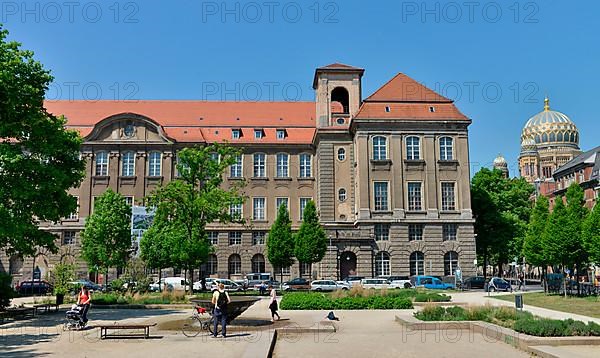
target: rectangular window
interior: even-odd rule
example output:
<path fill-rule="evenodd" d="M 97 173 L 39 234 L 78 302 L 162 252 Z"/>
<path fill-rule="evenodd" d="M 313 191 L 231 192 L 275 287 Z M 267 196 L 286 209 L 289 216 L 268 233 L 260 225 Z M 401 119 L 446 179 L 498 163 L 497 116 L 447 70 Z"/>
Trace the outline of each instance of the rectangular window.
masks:
<path fill-rule="evenodd" d="M 409 224 L 408 229 L 408 233 L 409 241 L 421 241 L 423 238 L 423 225 L 421 224 Z"/>
<path fill-rule="evenodd" d="M 385 241 L 389 240 L 389 238 L 390 226 L 386 224 L 375 224 L 374 230 L 375 238 L 376 241 Z"/>
<path fill-rule="evenodd" d="M 238 203 L 234 204 L 231 204 L 230 207 L 230 215 L 234 220 L 238 220 L 242 218 L 242 213 L 243 207 L 242 203 Z"/>
<path fill-rule="evenodd" d="M 229 245 L 241 245 L 242 243 L 242 232 L 238 231 L 234 231 L 236 232 L 229 232 Z"/>
<path fill-rule="evenodd" d="M 216 231 L 209 231 L 207 232 L 208 240 L 211 244 L 212 245 L 218 245 L 218 237 L 219 233 Z"/>
<path fill-rule="evenodd" d="M 151 152 L 149 155 L 149 159 L 148 176 L 153 177 L 157 177 L 161 176 L 161 166 L 162 154 L 159 152 Z"/>
<path fill-rule="evenodd" d="M 135 152 L 127 151 L 129 152 L 124 152 L 122 155 L 122 162 L 121 175 L 130 177 L 135 176 Z"/>
<path fill-rule="evenodd" d="M 300 198 L 299 201 L 300 203 L 299 208 L 300 216 L 300 220 L 304 219 L 303 218 L 304 210 L 309 201 L 313 200 L 311 199 L 313 198 Z"/>
<path fill-rule="evenodd" d="M 262 231 L 257 231 L 259 232 L 253 232 L 252 235 L 253 245 L 263 245 L 265 244 L 266 232 Z"/>
<path fill-rule="evenodd" d="M 281 178 L 285 178 L 289 177 L 289 155 L 284 153 L 281 153 L 276 156 L 277 160 L 276 167 L 276 177 Z"/>
<path fill-rule="evenodd" d="M 69 215 L 68 219 L 73 220 L 77 220 L 79 217 L 79 213 L 80 205 L 79 198 L 78 196 L 74 197 L 76 198 L 77 206 L 74 212 Z"/>
<path fill-rule="evenodd" d="M 241 136 L 242 132 L 241 129 L 232 129 L 232 139 L 237 139 L 241 138 Z"/>
<path fill-rule="evenodd" d="M 262 139 L 264 137 L 264 133 L 262 129 L 255 129 L 254 131 L 254 135 L 255 139 Z"/>
<path fill-rule="evenodd" d="M 109 156 L 108 152 L 104 151 L 101 151 L 96 153 L 95 171 L 95 175 L 98 176 L 108 176 Z"/>
<path fill-rule="evenodd" d="M 408 211 L 422 211 L 422 203 L 421 182 L 408 182 Z"/>
<path fill-rule="evenodd" d="M 290 267 L 278 268 L 280 267 L 274 267 L 276 275 L 281 273 L 283 275 L 290 275 Z"/>
<path fill-rule="evenodd" d="M 134 204 L 134 196 L 126 196 L 124 197 L 126 202 L 128 206 L 132 207 Z"/>
<path fill-rule="evenodd" d="M 236 157 L 236 163 L 232 164 L 230 167 L 230 177 L 233 178 L 242 178 L 243 176 L 243 158 L 242 154 L 241 154 Z"/>
<path fill-rule="evenodd" d="M 444 224 L 443 227 L 443 240 L 446 241 L 455 241 L 457 238 L 457 225 L 455 224 Z"/>
<path fill-rule="evenodd" d="M 312 177 L 312 159 L 310 154 L 305 153 L 300 155 L 300 177 L 303 178 L 307 178 Z"/>
<path fill-rule="evenodd" d="M 442 137 L 439 142 L 440 148 L 440 160 L 453 160 L 453 139 L 449 137 Z"/>
<path fill-rule="evenodd" d="M 451 182 L 441 182 L 442 200 L 442 211 L 452 211 L 456 210 L 455 199 L 455 183 Z"/>
<path fill-rule="evenodd" d="M 304 277 L 310 277 L 312 273 L 312 265 L 309 263 L 300 263 L 300 275 Z"/>
<path fill-rule="evenodd" d="M 266 216 L 265 211 L 266 213 L 265 203 L 266 199 L 263 197 L 258 197 L 253 199 L 253 220 L 255 220 L 262 221 L 266 219 Z"/>
<path fill-rule="evenodd" d="M 276 209 L 278 210 L 281 205 L 284 205 L 289 211 L 289 199 L 286 197 L 277 197 L 276 200 Z"/>
<path fill-rule="evenodd" d="M 412 137 L 407 137 L 406 142 L 407 160 L 420 160 L 420 141 L 419 137 L 411 136 Z"/>
<path fill-rule="evenodd" d="M 253 155 L 254 177 L 257 178 L 265 178 L 266 176 L 266 155 L 263 153 L 257 153 Z"/>
<path fill-rule="evenodd" d="M 74 245 L 75 243 L 75 231 L 65 231 L 63 234 L 63 245 Z"/>
<path fill-rule="evenodd" d="M 276 132 L 277 138 L 278 140 L 282 140 L 285 139 L 286 135 L 286 133 L 285 129 L 278 129 Z"/>
<path fill-rule="evenodd" d="M 372 143 L 373 155 L 372 159 L 378 161 L 382 160 L 386 160 L 387 158 L 387 140 L 385 137 L 381 136 L 377 136 L 373 138 Z"/>
<path fill-rule="evenodd" d="M 374 182 L 374 211 L 385 211 L 389 210 L 388 199 L 388 182 Z"/>

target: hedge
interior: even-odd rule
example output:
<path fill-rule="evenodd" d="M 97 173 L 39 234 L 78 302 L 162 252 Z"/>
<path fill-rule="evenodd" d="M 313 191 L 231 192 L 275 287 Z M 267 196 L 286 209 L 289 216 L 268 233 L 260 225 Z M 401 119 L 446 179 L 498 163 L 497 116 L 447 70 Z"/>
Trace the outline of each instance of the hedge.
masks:
<path fill-rule="evenodd" d="M 353 297 L 349 296 L 341 297 L 332 297 L 331 295 L 310 293 L 292 293 L 284 296 L 280 305 L 281 309 L 288 310 L 354 310 L 377 309 L 409 309 L 413 308 L 412 302 L 409 298 L 394 296 L 385 296 Z"/>

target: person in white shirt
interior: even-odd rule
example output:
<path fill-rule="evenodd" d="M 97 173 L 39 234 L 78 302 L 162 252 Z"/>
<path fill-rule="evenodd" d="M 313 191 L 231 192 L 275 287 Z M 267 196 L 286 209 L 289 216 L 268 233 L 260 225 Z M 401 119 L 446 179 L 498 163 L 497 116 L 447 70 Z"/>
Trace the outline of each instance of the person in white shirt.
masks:
<path fill-rule="evenodd" d="M 274 322 L 275 318 L 276 315 L 278 321 L 280 318 L 279 314 L 277 313 L 278 309 L 278 304 L 276 298 L 276 289 L 271 285 L 269 285 L 268 288 L 270 292 L 270 297 L 269 308 L 271 312 L 272 317 L 271 322 Z"/>

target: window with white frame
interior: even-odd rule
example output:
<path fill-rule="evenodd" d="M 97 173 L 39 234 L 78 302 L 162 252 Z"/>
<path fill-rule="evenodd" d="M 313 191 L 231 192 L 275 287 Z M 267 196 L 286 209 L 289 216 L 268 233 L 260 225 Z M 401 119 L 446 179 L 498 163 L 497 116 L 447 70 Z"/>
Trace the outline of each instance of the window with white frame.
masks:
<path fill-rule="evenodd" d="M 444 275 L 446 276 L 455 275 L 456 270 L 458 267 L 458 253 L 454 251 L 448 251 L 444 256 Z"/>
<path fill-rule="evenodd" d="M 128 206 L 132 207 L 134 204 L 134 196 L 124 196 L 125 201 Z"/>
<path fill-rule="evenodd" d="M 266 232 L 262 231 L 256 231 L 252 233 L 252 244 L 255 245 L 264 245 L 265 243 L 266 236 Z"/>
<path fill-rule="evenodd" d="M 374 211 L 385 211 L 389 210 L 388 199 L 388 182 L 374 182 Z"/>
<path fill-rule="evenodd" d="M 162 155 L 160 152 L 154 151 L 149 154 L 148 176 L 153 177 L 157 177 L 161 176 L 161 167 Z"/>
<path fill-rule="evenodd" d="M 409 224 L 408 229 L 408 235 L 409 241 L 419 241 L 423 240 L 423 225 L 421 224 Z"/>
<path fill-rule="evenodd" d="M 216 231 L 208 231 L 207 234 L 208 241 L 209 241 L 211 245 L 218 245 L 218 239 L 219 233 Z"/>
<path fill-rule="evenodd" d="M 79 196 L 75 196 L 77 205 L 75 211 L 70 214 L 69 213 L 68 219 L 72 220 L 76 220 L 79 218 L 79 214 L 80 206 Z"/>
<path fill-rule="evenodd" d="M 300 161 L 300 177 L 303 178 L 308 178 L 312 176 L 312 157 L 310 154 L 304 153 L 299 155 L 301 156 L 299 157 Z"/>
<path fill-rule="evenodd" d="M 374 230 L 375 240 L 378 241 L 385 241 L 389 240 L 390 226 L 387 224 L 375 224 L 374 226 Z"/>
<path fill-rule="evenodd" d="M 218 152 L 211 152 L 210 155 L 210 159 L 214 162 L 219 163 L 220 161 L 220 156 Z"/>
<path fill-rule="evenodd" d="M 285 197 L 277 197 L 276 200 L 276 207 L 278 211 L 282 204 L 283 205 L 289 210 L 289 198 Z"/>
<path fill-rule="evenodd" d="M 455 224 L 443 224 L 443 241 L 455 241 L 457 238 L 457 225 Z"/>
<path fill-rule="evenodd" d="M 236 162 L 230 166 L 230 177 L 233 178 L 242 178 L 243 176 L 243 156 L 244 155 L 240 154 L 236 156 Z"/>
<path fill-rule="evenodd" d="M 242 213 L 243 207 L 242 203 L 233 203 L 235 204 L 230 204 L 229 212 L 231 217 L 235 220 L 238 220 L 242 218 Z"/>
<path fill-rule="evenodd" d="M 233 232 L 229 232 L 228 236 L 229 240 L 229 245 L 241 245 L 242 243 L 242 232 L 238 231 L 231 231 Z"/>
<path fill-rule="evenodd" d="M 121 169 L 121 175 L 124 176 L 130 177 L 135 176 L 135 152 L 131 151 L 127 151 L 122 154 L 121 159 L 122 166 Z"/>
<path fill-rule="evenodd" d="M 96 153 L 95 164 L 95 175 L 98 176 L 108 176 L 109 158 L 109 153 L 105 151 L 101 151 Z"/>
<path fill-rule="evenodd" d="M 339 161 L 344 161 L 346 157 L 346 152 L 345 148 L 339 148 L 337 152 L 337 157 Z"/>
<path fill-rule="evenodd" d="M 391 274 L 390 256 L 387 252 L 383 251 L 378 253 L 375 257 L 375 275 L 378 276 L 390 276 Z"/>
<path fill-rule="evenodd" d="M 285 178 L 289 177 L 289 155 L 285 153 L 280 153 L 276 155 L 276 177 L 281 178 Z"/>
<path fill-rule="evenodd" d="M 442 202 L 441 205 L 443 211 L 452 211 L 456 210 L 455 197 L 455 182 L 442 182 L 441 185 Z"/>
<path fill-rule="evenodd" d="M 411 253 L 409 259 L 410 276 L 420 275 L 424 275 L 424 264 L 425 262 L 423 253 L 419 251 L 414 251 L 416 252 Z"/>
<path fill-rule="evenodd" d="M 308 198 L 304 197 L 306 198 L 300 198 L 299 201 L 299 206 L 300 220 L 304 219 L 303 218 L 305 207 L 307 206 L 308 202 L 312 200 L 312 198 Z"/>
<path fill-rule="evenodd" d="M 278 274 L 286 275 L 290 275 L 290 267 L 285 267 L 281 268 L 279 267 L 274 267 L 274 271 Z"/>
<path fill-rule="evenodd" d="M 263 197 L 256 197 L 254 198 L 253 199 L 253 220 L 262 221 L 266 219 L 266 209 L 265 205 L 267 200 Z"/>
<path fill-rule="evenodd" d="M 255 139 L 262 139 L 264 136 L 264 131 L 261 129 L 255 129 L 254 131 L 254 135 Z"/>
<path fill-rule="evenodd" d="M 262 178 L 266 177 L 266 155 L 263 153 L 255 153 L 253 156 L 254 178 Z"/>
<path fill-rule="evenodd" d="M 76 235 L 75 231 L 67 231 L 63 232 L 63 245 L 74 245 L 75 243 L 75 235 Z"/>
<path fill-rule="evenodd" d="M 422 201 L 421 182 L 410 182 L 407 184 L 408 188 L 408 211 L 422 211 Z"/>
<path fill-rule="evenodd" d="M 372 139 L 373 160 L 386 160 L 387 158 L 387 140 L 385 137 L 381 136 L 377 136 Z"/>
<path fill-rule="evenodd" d="M 233 275 L 240 275 L 241 273 L 241 258 L 239 254 L 233 254 L 229 256 L 228 263 L 228 272 L 230 276 Z"/>
<path fill-rule="evenodd" d="M 453 160 L 453 139 L 449 137 L 443 137 L 439 139 L 440 151 L 440 160 Z"/>
<path fill-rule="evenodd" d="M 285 139 L 286 135 L 286 130 L 284 129 L 277 129 L 276 134 L 278 140 L 282 140 Z"/>
<path fill-rule="evenodd" d="M 338 199 L 340 202 L 344 202 L 346 200 L 347 196 L 346 189 L 344 188 L 340 188 L 338 191 Z"/>
<path fill-rule="evenodd" d="M 421 159 L 420 152 L 420 138 L 415 136 L 411 136 L 406 138 L 406 150 L 407 160 L 419 160 Z"/>
<path fill-rule="evenodd" d="M 232 139 L 239 139 L 241 137 L 242 133 L 241 129 L 232 129 Z"/>
<path fill-rule="evenodd" d="M 301 262 L 300 265 L 300 275 L 304 277 L 310 277 L 312 273 L 312 264 L 308 263 Z"/>

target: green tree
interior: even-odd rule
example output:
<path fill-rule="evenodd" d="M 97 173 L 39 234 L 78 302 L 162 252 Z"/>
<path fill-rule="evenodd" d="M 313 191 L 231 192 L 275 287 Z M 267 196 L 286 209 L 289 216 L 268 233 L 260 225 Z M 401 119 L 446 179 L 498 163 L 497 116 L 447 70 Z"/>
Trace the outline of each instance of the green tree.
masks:
<path fill-rule="evenodd" d="M 58 221 L 76 210 L 76 198 L 67 193 L 68 189 L 79 185 L 84 175 L 84 163 L 79 157 L 82 140 L 77 132 L 65 129 L 65 118 L 58 118 L 47 112 L 44 107 L 44 95 L 53 79 L 49 71 L 33 58 L 33 52 L 21 49 L 19 43 L 7 41 L 8 32 L 0 27 L 0 242 L 0 246 L 10 254 L 15 253 L 25 256 L 32 256 L 40 246 L 56 253 L 55 234 L 39 229 L 38 223 L 42 221 Z"/>
<path fill-rule="evenodd" d="M 588 216 L 584 222 L 583 227 L 583 233 L 582 235 L 585 248 L 589 254 L 590 261 L 599 266 L 600 262 L 600 204 L 596 204 L 592 211 Z"/>
<path fill-rule="evenodd" d="M 571 247 L 570 241 L 567 237 L 570 233 L 569 222 L 569 218 L 566 207 L 563 202 L 563 196 L 558 196 L 555 201 L 555 205 L 552 212 L 549 217 L 548 225 L 546 229 L 544 241 L 545 245 L 544 254 L 550 264 L 557 264 L 561 266 L 563 270 L 573 262 L 573 255 L 570 251 Z"/>
<path fill-rule="evenodd" d="M 588 252 L 585 248 L 583 233 L 583 225 L 590 211 L 585 206 L 584 194 L 583 190 L 578 183 L 572 183 L 567 190 L 566 194 L 567 208 L 567 214 L 569 222 L 568 228 L 570 233 L 565 239 L 568 243 L 569 247 L 569 251 L 573 256 L 570 263 L 576 267 L 577 282 L 579 282 L 580 273 L 587 267 L 589 257 Z"/>
<path fill-rule="evenodd" d="M 215 143 L 204 147 L 185 148 L 179 152 L 177 170 L 181 177 L 154 191 L 147 199 L 148 206 L 156 208 L 153 224 L 145 236 L 147 241 L 153 238 L 159 240 L 158 251 L 167 247 L 170 253 L 167 266 L 185 268 L 190 274 L 190 287 L 193 282 L 193 269 L 199 267 L 201 263 L 205 262 L 213 249 L 205 229 L 207 224 L 217 221 L 221 223 L 242 222 L 242 218 L 231 216 L 230 205 L 243 204 L 244 198 L 239 190 L 246 184 L 242 181 L 230 184 L 227 189 L 223 187 L 224 172 L 237 161 L 240 151 L 226 144 Z M 165 264 L 162 253 L 143 253 L 144 248 L 153 245 L 143 245 L 142 254 L 146 259 L 148 264 L 152 266 Z"/>
<path fill-rule="evenodd" d="M 542 267 L 545 274 L 549 261 L 544 255 L 545 244 L 544 240 L 545 236 L 545 231 L 548 223 L 549 211 L 549 203 L 547 197 L 541 195 L 536 199 L 536 203 L 531 216 L 524 242 L 522 253 L 528 263 L 531 265 Z"/>
<path fill-rule="evenodd" d="M 112 267 L 121 267 L 125 265 L 132 248 L 131 221 L 131 208 L 126 202 L 125 198 L 120 194 L 109 189 L 95 199 L 93 213 L 87 218 L 84 229 L 81 234 L 82 240 L 82 246 L 81 250 L 84 260 L 88 263 L 89 267 L 97 267 L 102 269 L 106 273 L 105 284 L 108 285 L 108 269 Z"/>
<path fill-rule="evenodd" d="M 278 209 L 277 217 L 270 230 L 267 240 L 267 255 L 269 260 L 273 266 L 279 269 L 281 282 L 283 280 L 283 268 L 291 266 L 294 262 L 294 240 L 291 228 L 291 223 L 288 210 L 286 206 L 282 204 Z"/>
<path fill-rule="evenodd" d="M 171 257 L 172 247 L 171 242 L 170 227 L 166 225 L 151 225 L 149 229 L 145 231 L 140 241 L 140 257 L 145 263 L 148 268 L 154 269 L 158 269 L 159 275 L 159 286 L 162 276 L 162 269 L 170 266 L 172 262 Z"/>
<path fill-rule="evenodd" d="M 298 231 L 295 236 L 295 256 L 299 262 L 304 263 L 311 264 L 322 261 L 327 249 L 327 239 L 325 231 L 321 225 L 318 217 L 315 203 L 311 200 L 309 201 L 304 210 L 303 217 L 303 221 Z"/>
<path fill-rule="evenodd" d="M 75 278 L 75 266 L 71 264 L 62 263 L 58 263 L 51 272 L 50 283 L 53 285 L 54 293 L 57 296 L 56 301 L 57 304 L 61 304 L 64 297 L 69 291 L 71 284 L 70 284 Z"/>

